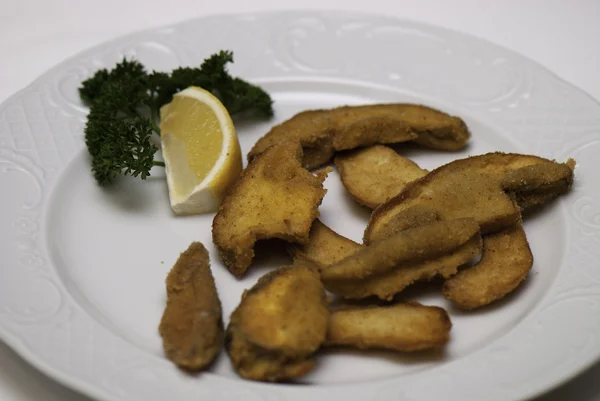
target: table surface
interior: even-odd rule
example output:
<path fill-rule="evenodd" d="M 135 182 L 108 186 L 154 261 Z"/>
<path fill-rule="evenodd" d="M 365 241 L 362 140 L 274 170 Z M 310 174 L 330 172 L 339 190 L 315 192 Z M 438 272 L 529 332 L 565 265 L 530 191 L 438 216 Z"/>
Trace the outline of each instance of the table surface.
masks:
<path fill-rule="evenodd" d="M 600 0 L 580 0 L 569 2 L 562 0 L 497 0 L 484 2 L 476 0 L 344 0 L 304 0 L 300 1 L 256 0 L 249 2 L 238 0 L 215 1 L 189 0 L 173 0 L 166 2 L 143 0 L 106 0 L 94 2 L 82 0 L 3 0 L 3 11 L 0 15 L 0 103 L 29 84 L 48 69 L 80 51 L 128 33 L 212 14 L 291 9 L 348 9 L 395 16 L 433 24 L 472 34 L 516 51 L 542 64 L 562 78 L 600 100 L 600 54 L 596 42 L 600 35 Z M 53 381 L 33 368 L 0 341 L 0 400 L 21 401 L 92 401 L 87 397 L 79 394 Z M 575 400 L 582 401 L 600 401 L 600 362 L 572 380 L 535 401 Z"/>

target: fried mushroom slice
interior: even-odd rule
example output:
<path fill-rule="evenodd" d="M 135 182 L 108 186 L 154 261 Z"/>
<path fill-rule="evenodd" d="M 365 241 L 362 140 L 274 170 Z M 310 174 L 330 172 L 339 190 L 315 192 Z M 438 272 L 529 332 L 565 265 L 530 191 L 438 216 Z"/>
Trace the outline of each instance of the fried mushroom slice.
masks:
<path fill-rule="evenodd" d="M 326 191 L 322 186 L 328 172 L 322 171 L 314 175 L 301 166 L 302 150 L 299 143 L 294 141 L 285 141 L 272 147 L 251 162 L 242 172 L 240 177 L 228 192 L 213 221 L 213 240 L 225 265 L 237 277 L 242 277 L 250 265 L 254 255 L 254 245 L 257 240 L 276 238 L 296 243 L 306 243 L 312 223 L 318 216 L 318 208 Z"/>
<path fill-rule="evenodd" d="M 458 248 L 472 239 L 480 236 L 479 225 L 472 219 L 458 219 L 444 222 L 433 222 L 427 225 L 405 230 L 391 237 L 373 243 L 360 249 L 353 254 L 338 262 L 328 267 L 321 272 L 321 278 L 329 290 L 330 283 L 342 280 L 358 280 L 373 276 L 380 275 L 394 270 L 399 266 L 423 261 L 447 254 Z"/>
<path fill-rule="evenodd" d="M 361 149 L 337 155 L 334 160 L 335 165 L 339 171 L 342 183 L 350 195 L 359 203 L 369 208 L 374 209 L 402 191 L 408 183 L 424 176 L 428 172 L 422 169 L 415 163 L 409 159 L 401 156 L 391 148 L 381 145 L 376 145 L 371 147 Z"/>
<path fill-rule="evenodd" d="M 317 219 L 314 221 L 309 234 L 309 242 L 303 245 L 297 244 L 290 244 L 287 249 L 295 261 L 306 260 L 316 265 L 319 270 L 320 270 L 341 260 L 352 254 L 363 246 L 337 233 Z"/>
<path fill-rule="evenodd" d="M 470 133 L 463 120 L 427 106 L 412 104 L 377 104 L 373 105 L 351 106 L 338 107 L 332 110 L 332 117 L 334 121 L 336 130 L 333 138 L 333 147 L 337 151 L 369 146 L 380 143 L 385 144 L 406 142 L 412 140 L 428 148 L 444 150 L 457 150 L 463 148 L 470 137 Z"/>
<path fill-rule="evenodd" d="M 483 255 L 479 263 L 471 267 L 462 270 L 457 274 L 445 281 L 442 292 L 445 298 L 449 299 L 460 309 L 470 310 L 482 307 L 503 298 L 514 290 L 526 279 L 533 264 L 533 257 L 522 224 L 517 225 L 496 233 L 486 235 L 483 239 Z"/>
<path fill-rule="evenodd" d="M 404 352 L 418 351 L 443 347 L 448 342 L 452 325 L 451 321 L 446 311 L 439 307 L 422 305 L 416 302 L 409 302 L 381 307 L 354 307 L 333 311 L 329 320 L 326 346 L 336 345 L 349 346 L 361 349 L 387 349 Z"/>
<path fill-rule="evenodd" d="M 496 152 L 453 161 L 432 171 L 420 179 L 409 183 L 402 192 L 375 210 L 372 214 L 364 235 L 365 242 L 370 242 L 377 237 L 382 237 L 377 233 L 385 227 L 390 231 L 389 222 L 416 205 L 425 205 L 436 211 L 442 220 L 472 217 L 480 224 L 482 233 L 491 233 L 516 224 L 521 218 L 519 205 L 502 189 L 502 183 L 508 172 L 530 166 L 541 164 L 551 168 L 556 162 L 532 155 L 508 154 Z"/>
<path fill-rule="evenodd" d="M 395 269 L 385 273 L 368 277 L 363 279 L 346 279 L 325 281 L 326 289 L 340 297 L 347 299 L 362 299 L 373 296 L 386 301 L 391 301 L 395 295 L 400 293 L 409 286 L 417 282 L 430 280 L 438 276 L 445 278 L 451 277 L 457 273 L 459 267 L 467 264 L 481 255 L 482 249 L 481 235 L 476 235 L 465 243 L 449 253 L 419 262 L 398 265 Z"/>
<path fill-rule="evenodd" d="M 292 379 L 307 374 L 316 364 L 310 357 L 325 342 L 329 315 L 327 307 L 326 295 L 316 270 L 302 265 L 293 265 L 276 270 L 261 277 L 254 286 L 243 294 L 241 302 L 232 314 L 226 336 L 226 348 L 235 369 L 240 376 L 247 379 L 265 381 L 276 381 Z"/>
<path fill-rule="evenodd" d="M 186 251 L 182 253 L 169 273 L 166 280 L 167 302 L 159 327 L 159 331 L 162 338 L 164 351 L 167 357 L 181 368 L 192 371 L 198 371 L 204 369 L 212 362 L 223 346 L 224 332 L 221 304 L 217 292 L 214 279 L 210 268 L 208 252 L 200 242 L 193 242 Z"/>
<path fill-rule="evenodd" d="M 377 104 L 358 106 L 344 106 L 331 109 L 310 110 L 299 113 L 288 120 L 274 127 L 254 145 L 248 155 L 248 161 L 252 160 L 270 147 L 286 139 L 300 141 L 305 153 L 302 165 L 308 169 L 314 169 L 326 163 L 332 158 L 335 151 L 345 150 L 382 143 L 398 143 L 412 140 L 426 147 L 445 150 L 457 150 L 463 148 L 470 137 L 470 133 L 465 123 L 459 118 L 429 107 L 415 104 Z"/>

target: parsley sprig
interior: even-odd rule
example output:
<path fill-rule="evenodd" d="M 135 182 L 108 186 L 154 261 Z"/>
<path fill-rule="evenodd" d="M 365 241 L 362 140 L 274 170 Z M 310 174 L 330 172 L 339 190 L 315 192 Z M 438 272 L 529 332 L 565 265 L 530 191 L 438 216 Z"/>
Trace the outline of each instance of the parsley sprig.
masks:
<path fill-rule="evenodd" d="M 261 88 L 229 74 L 225 66 L 234 60 L 231 51 L 221 51 L 208 58 L 197 68 L 178 68 L 169 73 L 152 71 L 150 74 L 139 61 L 123 59 L 112 70 L 100 69 L 90 78 L 84 81 L 79 89 L 80 97 L 90 108 L 85 129 L 85 139 L 88 150 L 92 157 L 92 172 L 97 182 L 101 185 L 110 184 L 118 175 L 130 175 L 144 179 L 148 177 L 153 166 L 165 164 L 153 158 L 158 148 L 152 141 L 152 136 L 160 133 L 157 123 L 160 107 L 170 102 L 174 94 L 190 86 L 198 86 L 209 91 L 219 98 L 230 114 L 252 113 L 262 117 L 271 117 L 273 113 L 271 97 Z"/>

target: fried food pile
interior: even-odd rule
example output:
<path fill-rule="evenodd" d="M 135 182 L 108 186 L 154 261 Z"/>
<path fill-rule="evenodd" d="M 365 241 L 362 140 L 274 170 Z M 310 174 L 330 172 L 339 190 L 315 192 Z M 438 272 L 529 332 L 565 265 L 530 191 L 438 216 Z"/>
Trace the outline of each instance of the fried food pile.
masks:
<path fill-rule="evenodd" d="M 453 161 L 432 171 L 420 179 L 409 184 L 403 191 L 375 210 L 371 217 L 364 235 L 364 241 L 368 243 L 380 238 L 382 227 L 389 224 L 391 219 L 396 219 L 403 215 L 412 213 L 411 208 L 417 206 L 425 206 L 436 212 L 442 220 L 470 217 L 475 219 L 480 225 L 483 234 L 495 232 L 518 223 L 521 218 L 521 211 L 536 205 L 540 205 L 568 191 L 573 183 L 573 170 L 569 163 L 562 164 L 535 156 L 529 155 L 498 153 L 490 153 Z M 537 172 L 537 177 L 532 177 Z"/>
<path fill-rule="evenodd" d="M 458 268 L 481 254 L 482 241 L 478 224 L 472 219 L 458 219 L 445 222 L 437 222 L 403 231 L 383 240 L 365 246 L 354 254 L 322 270 L 321 277 L 327 290 L 346 299 L 359 299 L 375 296 L 383 300 L 391 301 L 394 296 L 412 284 L 421 281 L 427 281 L 437 276 L 448 278 L 457 273 Z"/>
<path fill-rule="evenodd" d="M 522 224 L 522 212 L 538 207 L 567 192 L 572 186 L 575 163 L 572 159 L 563 164 L 531 155 L 490 153 L 454 161 L 438 168 L 419 179 L 407 185 L 403 191 L 373 212 L 364 234 L 364 244 L 377 243 L 395 233 L 406 229 L 406 221 L 429 220 L 434 216 L 443 221 L 461 218 L 472 218 L 479 224 L 483 238 L 483 247 L 481 260 L 473 266 L 467 267 L 446 281 L 442 290 L 444 296 L 459 308 L 469 310 L 485 306 L 502 298 L 514 290 L 527 276 L 533 264 L 533 257 Z"/>
<path fill-rule="evenodd" d="M 239 279 L 253 262 L 255 242 L 273 238 L 282 239 L 293 263 L 267 273 L 242 295 L 239 305 L 231 315 L 224 342 L 234 369 L 243 378 L 262 381 L 286 381 L 301 377 L 316 367 L 320 350 L 328 347 L 385 349 L 391 352 L 414 352 L 442 347 L 450 340 L 451 317 L 442 307 L 422 305 L 406 299 L 406 289 L 419 281 L 435 288 L 450 309 L 474 310 L 498 301 L 514 291 L 528 276 L 534 261 L 523 223 L 525 212 L 538 208 L 570 190 L 573 184 L 575 161 L 561 163 L 532 155 L 494 152 L 455 160 L 428 172 L 384 144 L 412 141 L 432 149 L 455 150 L 464 147 L 471 134 L 462 119 L 425 106 L 405 104 L 385 104 L 305 111 L 276 126 L 257 142 L 248 155 L 249 163 L 227 195 L 213 221 L 213 241 L 225 266 Z M 160 327 L 166 356 L 186 369 L 201 369 L 207 366 L 224 343 L 220 306 L 208 264 L 208 254 L 200 244 L 194 244 L 181 256 L 167 279 L 168 302 Z M 318 208 L 326 192 L 322 185 L 330 169 L 308 171 L 329 163 L 332 159 L 351 198 L 373 210 L 365 229 L 362 244 L 343 237 L 319 220 Z"/>

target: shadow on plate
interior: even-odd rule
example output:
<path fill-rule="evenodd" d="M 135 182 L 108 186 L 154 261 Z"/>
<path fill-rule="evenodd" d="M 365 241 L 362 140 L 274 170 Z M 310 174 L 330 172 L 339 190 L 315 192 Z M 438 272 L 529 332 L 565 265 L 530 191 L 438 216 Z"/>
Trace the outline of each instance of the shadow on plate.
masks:
<path fill-rule="evenodd" d="M 105 201 L 125 212 L 138 214 L 157 213 L 159 205 L 166 211 L 171 211 L 167 185 L 164 175 L 157 174 L 149 177 L 144 180 L 135 177 L 125 176 L 116 178 L 113 183 L 100 187 L 101 196 L 106 197 Z"/>

